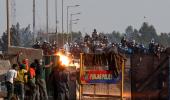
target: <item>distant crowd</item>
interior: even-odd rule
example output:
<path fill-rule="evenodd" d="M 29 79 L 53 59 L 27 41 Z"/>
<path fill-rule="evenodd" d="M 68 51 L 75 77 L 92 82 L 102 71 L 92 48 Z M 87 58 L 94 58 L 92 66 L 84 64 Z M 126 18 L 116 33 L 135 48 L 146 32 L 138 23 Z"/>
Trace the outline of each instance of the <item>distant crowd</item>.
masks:
<path fill-rule="evenodd" d="M 158 43 L 156 43 L 154 39 L 151 39 L 150 43 L 148 43 L 148 47 L 145 47 L 142 43 L 138 43 L 134 40 L 127 40 L 125 36 L 121 39 L 120 43 L 113 43 L 109 42 L 108 38 L 104 34 L 100 33 L 99 34 L 95 28 L 94 30 L 91 35 L 91 36 L 87 34 L 83 38 L 78 41 L 70 42 L 72 43 L 67 43 L 62 47 L 65 51 L 70 52 L 74 55 L 79 56 L 80 51 L 81 52 L 86 53 L 102 53 L 109 52 L 113 51 L 117 53 L 117 52 L 129 54 L 141 53 L 142 54 L 154 54 L 159 56 L 161 52 L 164 52 L 166 48 Z M 43 49 L 45 55 L 48 54 L 54 54 L 58 49 L 59 51 L 59 47 L 57 46 L 57 42 L 55 41 L 52 43 L 46 42 L 45 40 L 44 42 L 40 44 L 40 43 L 38 40 L 33 47 L 34 48 L 41 49 L 39 48 Z"/>

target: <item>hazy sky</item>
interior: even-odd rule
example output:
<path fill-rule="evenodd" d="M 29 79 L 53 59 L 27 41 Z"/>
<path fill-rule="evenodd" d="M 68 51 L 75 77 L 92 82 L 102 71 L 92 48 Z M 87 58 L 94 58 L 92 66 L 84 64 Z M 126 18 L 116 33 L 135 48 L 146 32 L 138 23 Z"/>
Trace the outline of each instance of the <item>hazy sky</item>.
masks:
<path fill-rule="evenodd" d="M 158 33 L 163 32 L 170 32 L 170 11 L 169 13 L 170 5 L 170 0 L 64 0 L 64 30 L 66 33 L 66 6 L 71 5 L 75 5 L 79 4 L 80 6 L 81 7 L 71 8 L 69 9 L 69 13 L 74 13 L 81 12 L 81 15 L 77 15 L 73 16 L 73 20 L 79 18 L 78 24 L 74 24 L 73 27 L 73 31 L 80 31 L 84 33 L 87 32 L 87 33 L 92 32 L 95 27 L 99 32 L 111 32 L 114 30 L 122 32 L 124 32 L 125 28 L 129 25 L 131 25 L 135 28 L 139 29 L 141 26 L 143 22 L 147 22 L 150 24 L 154 25 Z M 16 2 L 16 22 L 19 22 L 21 25 L 21 27 L 25 27 L 30 23 L 32 27 L 32 0 L 15 0 Z M 45 30 L 46 24 L 46 18 L 45 1 L 47 0 L 36 0 L 36 28 L 37 30 L 41 28 L 41 29 Z M 0 0 L 0 32 L 2 35 L 2 32 L 6 30 L 6 0 Z M 55 0 L 49 0 L 49 27 L 50 31 L 54 31 L 55 27 Z M 63 0 L 58 0 L 58 26 L 60 32 L 61 30 L 61 1 Z M 12 16 L 11 18 L 10 17 L 12 23 L 13 21 Z M 143 17 L 146 16 L 146 18 Z"/>

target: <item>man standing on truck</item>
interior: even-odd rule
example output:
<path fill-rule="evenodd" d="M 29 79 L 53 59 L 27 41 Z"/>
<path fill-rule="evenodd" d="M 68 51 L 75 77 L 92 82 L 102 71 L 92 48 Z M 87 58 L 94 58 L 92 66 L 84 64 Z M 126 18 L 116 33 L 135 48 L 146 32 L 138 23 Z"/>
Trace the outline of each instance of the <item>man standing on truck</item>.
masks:
<path fill-rule="evenodd" d="M 6 78 L 5 76 L 7 90 L 8 94 L 7 92 L 7 99 L 10 100 L 12 97 L 14 93 L 14 83 L 13 85 L 15 78 L 16 80 L 17 75 L 17 71 L 16 70 L 18 66 L 16 65 L 18 64 L 13 64 L 11 70 L 10 68 L 6 74 Z"/>

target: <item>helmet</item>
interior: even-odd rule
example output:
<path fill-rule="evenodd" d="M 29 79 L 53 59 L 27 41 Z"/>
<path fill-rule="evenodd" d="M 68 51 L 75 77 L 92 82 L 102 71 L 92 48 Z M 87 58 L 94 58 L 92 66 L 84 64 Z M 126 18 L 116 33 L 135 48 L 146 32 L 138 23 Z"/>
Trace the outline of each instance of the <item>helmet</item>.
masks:
<path fill-rule="evenodd" d="M 94 29 L 94 33 L 97 33 L 96 29 Z"/>

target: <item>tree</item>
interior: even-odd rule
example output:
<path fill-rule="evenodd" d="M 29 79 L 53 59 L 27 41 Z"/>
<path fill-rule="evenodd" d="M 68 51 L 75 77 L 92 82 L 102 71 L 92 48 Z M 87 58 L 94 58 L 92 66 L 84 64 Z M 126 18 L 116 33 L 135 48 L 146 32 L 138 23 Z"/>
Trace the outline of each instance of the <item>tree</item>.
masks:
<path fill-rule="evenodd" d="M 78 41 L 81 37 L 82 39 L 82 34 L 79 30 L 79 32 L 72 32 L 72 37 L 73 41 L 72 42 L 78 39 Z"/>
<path fill-rule="evenodd" d="M 111 33 L 107 33 L 106 36 L 107 36 L 109 41 L 112 42 L 116 43 L 120 42 L 122 37 L 120 33 L 121 32 L 114 31 Z"/>
<path fill-rule="evenodd" d="M 25 28 L 23 28 L 19 30 L 20 32 L 20 39 L 21 37 L 20 42 L 21 42 L 20 46 L 25 47 L 32 47 L 33 43 L 33 34 L 30 29 L 30 25 L 29 25 Z"/>
<path fill-rule="evenodd" d="M 20 29 L 20 26 L 18 22 L 16 25 L 12 25 L 10 29 L 10 33 L 11 39 L 10 37 L 11 46 L 18 46 L 27 47 L 31 47 L 33 44 L 33 35 L 31 31 L 30 30 L 30 25 L 29 25 L 25 28 Z M 1 48 L 3 51 L 7 50 L 7 42 L 8 44 L 7 40 L 8 36 L 7 37 L 7 32 L 4 32 L 0 40 L 0 44 Z"/>
<path fill-rule="evenodd" d="M 165 47 L 169 47 L 170 46 L 169 42 L 170 44 L 170 38 L 167 33 L 161 33 L 158 39 L 159 39 L 159 43 L 164 45 Z"/>
<path fill-rule="evenodd" d="M 146 44 L 147 42 L 147 45 L 149 41 L 150 43 L 150 40 L 154 38 L 157 42 L 158 41 L 158 37 L 156 31 L 156 30 L 153 25 L 150 25 L 149 27 L 148 23 L 144 22 L 139 31 L 140 34 L 141 32 L 141 37 L 139 38 L 142 38 L 141 41 Z"/>
<path fill-rule="evenodd" d="M 125 34 L 126 34 L 128 40 L 133 40 L 134 36 L 133 37 L 134 31 L 132 26 L 128 26 L 125 30 Z"/>
<path fill-rule="evenodd" d="M 7 44 L 8 42 L 7 37 L 8 39 L 7 32 L 3 32 L 3 34 L 0 40 L 0 47 L 2 51 L 8 50 L 7 49 L 8 45 Z"/>
<path fill-rule="evenodd" d="M 18 25 L 12 25 L 12 27 L 10 29 L 10 33 L 11 39 L 10 37 L 11 45 L 14 46 L 20 46 L 20 37 L 19 30 L 17 30 L 17 29 L 19 26 L 19 24 L 17 22 Z M 16 26 L 17 26 L 18 26 L 17 28 Z"/>

